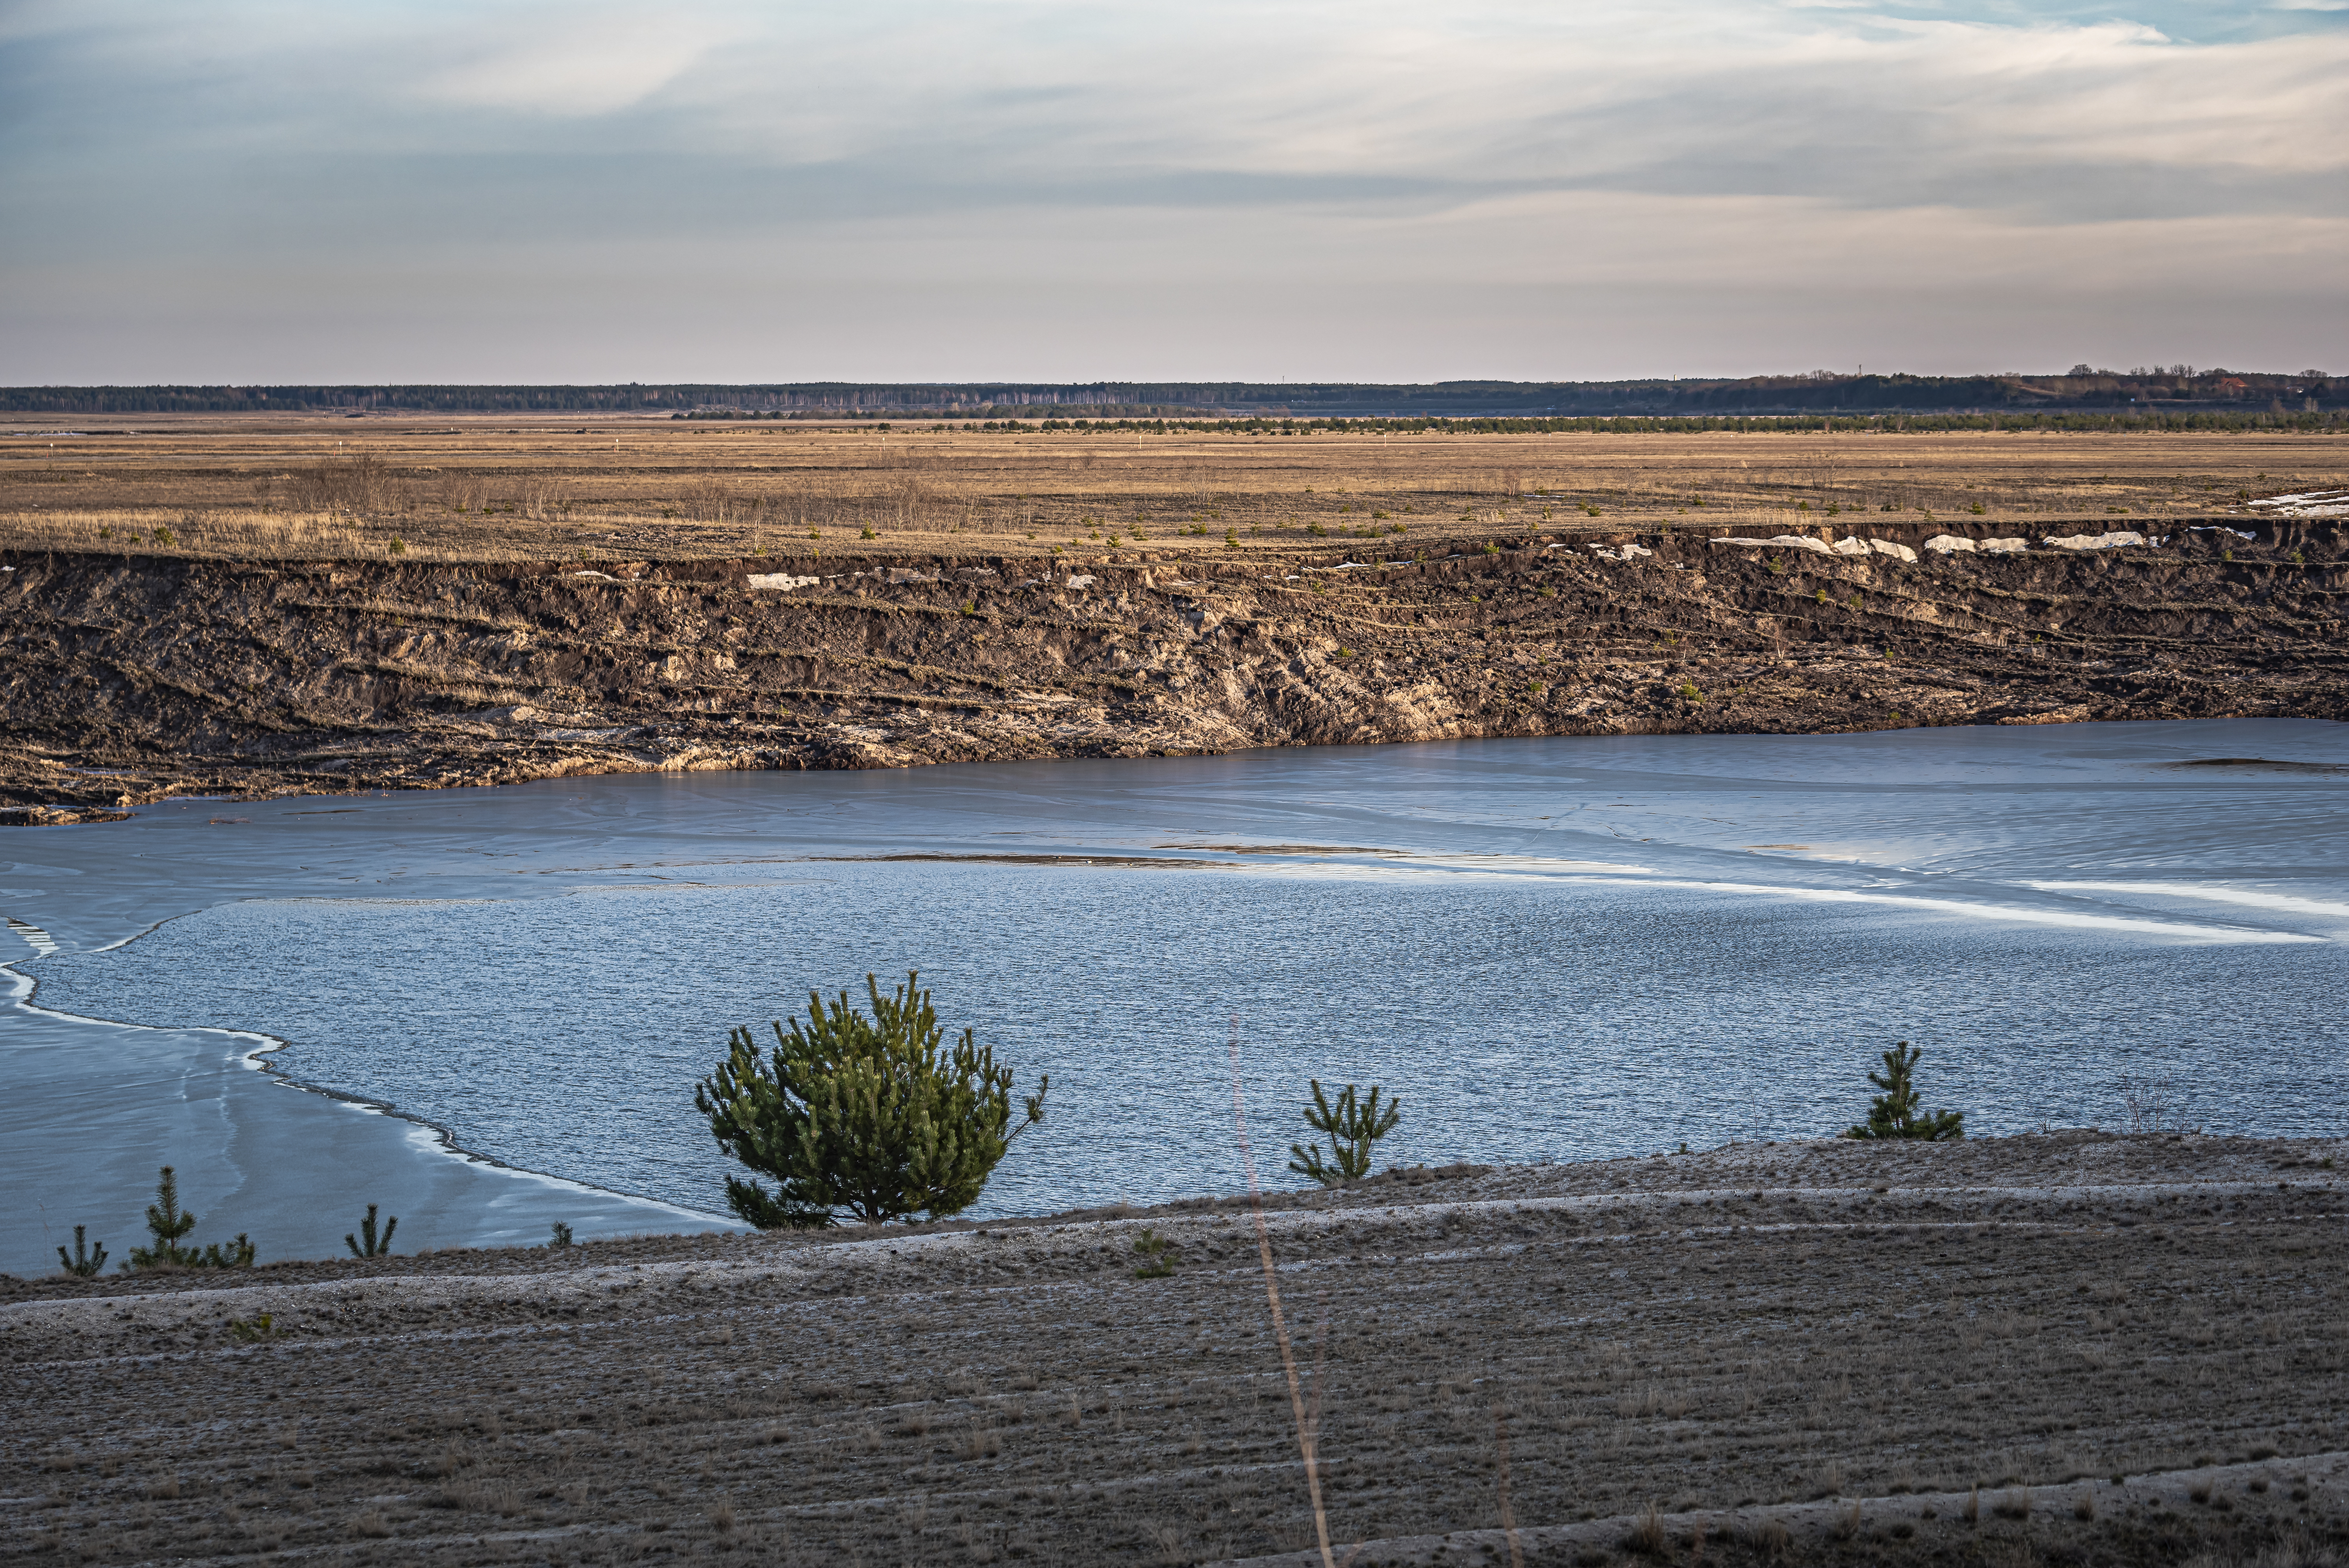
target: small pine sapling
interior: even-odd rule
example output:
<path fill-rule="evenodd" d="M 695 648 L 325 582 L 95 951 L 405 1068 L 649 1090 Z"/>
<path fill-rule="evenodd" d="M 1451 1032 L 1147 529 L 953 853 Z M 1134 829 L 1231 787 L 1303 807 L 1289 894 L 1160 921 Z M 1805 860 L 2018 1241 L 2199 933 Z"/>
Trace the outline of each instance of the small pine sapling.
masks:
<path fill-rule="evenodd" d="M 1134 1239 L 1132 1248 L 1141 1258 L 1141 1264 L 1133 1271 L 1135 1278 L 1164 1278 L 1173 1275 L 1177 1256 L 1170 1240 L 1156 1233 L 1153 1228 L 1144 1227 Z"/>
<path fill-rule="evenodd" d="M 568 1222 L 554 1222 L 551 1226 L 551 1234 L 547 1246 L 552 1250 L 563 1250 L 570 1248 L 574 1244 L 572 1226 Z"/>
<path fill-rule="evenodd" d="M 1325 1163 L 1319 1145 L 1293 1145 L 1289 1170 L 1312 1178 L 1326 1186 L 1334 1186 L 1367 1176 L 1371 1167 L 1374 1144 L 1392 1130 L 1400 1119 L 1399 1100 L 1380 1106 L 1381 1087 L 1374 1084 L 1366 1099 L 1358 1101 L 1356 1086 L 1349 1082 L 1332 1106 L 1317 1079 L 1309 1080 L 1314 1103 L 1302 1113 L 1309 1127 L 1330 1138 L 1332 1159 Z"/>
<path fill-rule="evenodd" d="M 180 1209 L 173 1167 L 160 1167 L 157 1203 L 148 1206 L 145 1218 L 155 1244 L 145 1248 L 134 1247 L 123 1267 L 125 1271 L 159 1267 L 207 1268 L 241 1268 L 252 1265 L 257 1247 L 241 1232 L 231 1243 L 211 1243 L 201 1249 L 179 1243 L 197 1224 L 197 1216 Z"/>
<path fill-rule="evenodd" d="M 368 1259 L 388 1254 L 390 1250 L 393 1233 L 398 1221 L 395 1215 L 383 1225 L 379 1237 L 377 1225 L 378 1205 L 370 1202 L 357 1233 L 347 1233 L 346 1243 L 353 1256 L 361 1259 Z"/>
<path fill-rule="evenodd" d="M 1902 1040 L 1882 1054 L 1884 1072 L 1869 1071 L 1868 1081 L 1881 1091 L 1871 1102 L 1868 1122 L 1849 1128 L 1841 1136 L 1851 1139 L 1944 1140 L 1963 1139 L 1962 1112 L 1945 1109 L 1929 1115 L 1920 1112 L 1920 1096 L 1912 1084 L 1912 1071 L 1922 1051 Z"/>
<path fill-rule="evenodd" d="M 108 1255 L 104 1244 L 100 1242 L 85 1250 L 86 1226 L 77 1224 L 74 1229 L 74 1248 L 70 1257 L 63 1246 L 57 1247 L 62 1268 L 67 1274 L 86 1278 L 94 1276 L 100 1272 Z"/>
<path fill-rule="evenodd" d="M 154 1242 L 150 1247 L 132 1247 L 125 1269 L 167 1266 L 197 1267 L 202 1259 L 199 1250 L 191 1246 L 181 1247 L 179 1243 L 197 1223 L 197 1215 L 180 1210 L 174 1169 L 169 1165 L 160 1168 L 157 1202 L 146 1209 L 146 1222 Z"/>
<path fill-rule="evenodd" d="M 240 1233 L 231 1243 L 208 1243 L 197 1266 L 212 1268 L 243 1268 L 251 1266 L 255 1258 L 256 1245 L 250 1241 L 246 1233 Z"/>

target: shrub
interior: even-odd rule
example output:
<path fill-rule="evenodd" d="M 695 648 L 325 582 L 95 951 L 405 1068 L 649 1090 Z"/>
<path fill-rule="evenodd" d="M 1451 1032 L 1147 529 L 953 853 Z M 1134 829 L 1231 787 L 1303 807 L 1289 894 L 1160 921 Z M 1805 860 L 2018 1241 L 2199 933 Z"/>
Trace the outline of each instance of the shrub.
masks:
<path fill-rule="evenodd" d="M 568 1222 L 554 1222 L 551 1225 L 550 1238 L 546 1245 L 551 1250 L 567 1250 L 574 1244 L 573 1227 Z"/>
<path fill-rule="evenodd" d="M 86 1278 L 94 1276 L 101 1271 L 108 1254 L 102 1242 L 85 1251 L 86 1226 L 77 1224 L 74 1230 L 74 1248 L 70 1257 L 63 1246 L 57 1247 L 62 1269 L 67 1274 Z"/>
<path fill-rule="evenodd" d="M 1381 1088 L 1374 1084 L 1366 1099 L 1358 1101 L 1356 1086 L 1349 1082 L 1332 1106 L 1317 1079 L 1309 1080 L 1314 1103 L 1302 1113 L 1309 1127 L 1330 1139 L 1331 1161 L 1324 1162 L 1319 1145 L 1293 1145 L 1289 1169 L 1330 1187 L 1359 1179 L 1371 1171 L 1374 1144 L 1392 1130 L 1400 1119 L 1399 1101 L 1380 1106 Z"/>
<path fill-rule="evenodd" d="M 246 1267 L 254 1262 L 256 1247 L 242 1232 L 231 1243 L 210 1243 L 202 1249 L 178 1243 L 196 1225 L 198 1217 L 179 1208 L 174 1169 L 160 1167 L 157 1203 L 149 1206 L 145 1216 L 154 1244 L 146 1248 L 134 1247 L 123 1267 L 125 1271 L 155 1267 Z"/>
<path fill-rule="evenodd" d="M 1133 1240 L 1133 1249 L 1141 1258 L 1141 1264 L 1133 1271 L 1135 1278 L 1161 1278 L 1173 1276 L 1176 1259 L 1172 1242 L 1145 1226 Z"/>
<path fill-rule="evenodd" d="M 1026 1120 L 1010 1128 L 1012 1074 L 967 1027 L 950 1048 L 916 972 L 887 999 L 868 975 L 871 1017 L 854 1010 L 844 991 L 830 1007 L 812 991 L 808 1019 L 771 1025 L 777 1044 L 762 1059 L 747 1026 L 731 1031 L 729 1057 L 696 1091 L 696 1103 L 722 1149 L 779 1186 L 772 1194 L 754 1181 L 728 1178 L 728 1202 L 737 1214 L 760 1229 L 830 1226 L 840 1209 L 868 1223 L 920 1214 L 943 1218 L 970 1206 L 1015 1138 L 1042 1119 L 1049 1075 L 1025 1101 Z"/>
<path fill-rule="evenodd" d="M 347 1233 L 346 1243 L 353 1256 L 365 1259 L 388 1254 L 393 1233 L 398 1222 L 397 1217 L 389 1218 L 378 1236 L 377 1223 L 378 1205 L 370 1202 L 357 1233 Z"/>
<path fill-rule="evenodd" d="M 1911 1075 L 1922 1051 L 1902 1040 L 1882 1054 L 1885 1071 L 1868 1073 L 1869 1081 L 1882 1091 L 1871 1101 L 1868 1122 L 1849 1128 L 1841 1136 L 1850 1139 L 1947 1140 L 1963 1138 L 1962 1112 L 1944 1109 L 1929 1116 L 1920 1112 L 1920 1096 L 1912 1085 Z"/>

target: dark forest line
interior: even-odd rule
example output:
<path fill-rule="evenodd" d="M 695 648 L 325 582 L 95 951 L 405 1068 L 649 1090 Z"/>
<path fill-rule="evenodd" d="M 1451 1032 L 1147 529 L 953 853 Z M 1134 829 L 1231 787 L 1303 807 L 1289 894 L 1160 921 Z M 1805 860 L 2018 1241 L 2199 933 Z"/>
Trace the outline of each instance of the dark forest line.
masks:
<path fill-rule="evenodd" d="M 2172 366 L 2117 372 L 2080 366 L 2060 376 L 2011 374 L 1964 377 L 1813 373 L 1802 376 L 1575 382 L 1457 381 L 1415 385 L 1208 382 L 1048 384 L 947 383 L 633 384 L 608 386 L 314 385 L 255 386 L 27 387 L 0 388 L 0 414 L 299 413 L 315 411 L 444 413 L 672 413 L 727 409 L 780 417 L 919 415 L 967 418 L 1418 418 L 2014 414 L 2041 412 L 2289 414 L 2330 413 L 2344 407 L 2340 382 L 2313 371 L 2291 374 Z"/>

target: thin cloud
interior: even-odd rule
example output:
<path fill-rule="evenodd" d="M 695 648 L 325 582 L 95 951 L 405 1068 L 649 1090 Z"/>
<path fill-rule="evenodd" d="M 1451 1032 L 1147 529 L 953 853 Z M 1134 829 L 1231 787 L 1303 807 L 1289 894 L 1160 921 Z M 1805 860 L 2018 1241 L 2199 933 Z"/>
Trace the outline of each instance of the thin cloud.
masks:
<path fill-rule="evenodd" d="M 30 0 L 0 16 L 0 66 L 13 72 L 12 117 L 1 124 L 0 332 L 42 356 L 17 374 L 78 379 L 72 345 L 116 339 L 85 324 L 150 308 L 147 342 L 246 346 L 254 320 L 370 291 L 361 312 L 393 354 L 440 340 L 416 321 L 472 322 L 445 341 L 547 352 L 548 328 L 514 299 L 595 315 L 610 343 L 667 342 L 651 323 L 681 321 L 669 280 L 734 291 L 776 276 L 828 280 L 839 301 L 887 278 L 897 313 L 839 341 L 997 344 L 983 325 L 943 329 L 905 296 L 949 302 L 942 273 L 1033 290 L 1084 324 L 1004 337 L 1079 374 L 1122 373 L 1092 356 L 1117 308 L 1133 313 L 1133 340 L 1247 359 L 1268 336 L 1225 292 L 1286 276 L 1391 315 L 1385 339 L 1418 354 L 1488 342 L 1527 359 L 1599 338 L 1560 313 L 1711 286 L 1785 330 L 1622 304 L 1683 369 L 1705 359 L 1668 342 L 1790 343 L 1788 364 L 1818 361 L 1803 336 L 1846 329 L 1817 278 L 1863 279 L 1887 301 L 1873 335 L 1970 312 L 1911 341 L 2029 363 L 2040 325 L 1995 335 L 2046 302 L 2175 322 L 2183 299 L 2202 336 L 2162 349 L 2067 344 L 2056 356 L 2246 361 L 2227 331 L 2344 344 L 2338 313 L 2307 312 L 2343 240 L 2340 176 L 2349 159 L 2349 37 L 2328 15 L 2349 0 L 2277 0 L 2271 35 L 2199 43 L 2143 21 L 1998 20 L 1975 5 L 1932 11 L 1755 0 L 1466 0 L 1438 9 L 1385 0 L 1202 0 L 1175 11 L 1037 0 L 825 8 L 709 2 L 690 11 L 409 0 L 348 8 L 247 0 L 160 12 L 114 0 Z M 1520 332 L 1450 290 L 1509 289 L 1535 325 Z M 937 374 L 1043 374 L 1034 359 L 932 366 Z M 698 325 L 695 353 L 735 363 L 741 336 Z M 1151 297 L 1115 306 L 1117 279 L 1153 280 Z M 1330 353 L 1358 354 L 1359 332 L 1330 325 Z M 1874 339 L 1855 357 L 1921 363 Z M 1160 322 L 1216 298 L 1219 320 Z M 1285 349 L 1279 370 L 1321 374 Z"/>

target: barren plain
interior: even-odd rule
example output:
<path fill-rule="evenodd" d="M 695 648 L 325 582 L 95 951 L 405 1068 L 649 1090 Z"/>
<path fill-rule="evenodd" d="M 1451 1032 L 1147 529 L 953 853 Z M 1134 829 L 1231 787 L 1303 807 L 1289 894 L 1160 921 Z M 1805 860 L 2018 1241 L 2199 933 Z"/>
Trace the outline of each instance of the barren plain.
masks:
<path fill-rule="evenodd" d="M 2320 436 L 1164 434 L 668 420 L 142 419 L 0 435 L 0 599 L 8 657 L 0 698 L 0 797 L 17 804 L 91 807 L 195 792 L 347 791 L 649 769 L 854 767 L 1506 735 L 1873 728 L 1910 725 L 2244 715 L 2340 717 L 2349 700 L 2336 640 L 2348 575 L 2339 522 L 2260 511 L 2257 500 L 2344 483 L 2340 439 Z M 1938 533 L 2026 541 L 2013 555 L 1842 555 L 1717 546 L 1715 536 L 1794 533 L 1917 547 Z M 2043 540 L 2118 530 L 2167 539 L 2160 548 L 2059 551 Z"/>
<path fill-rule="evenodd" d="M 1265 1220 L 1337 1560 L 1368 1563 L 2328 1563 L 2349 1534 L 2349 1322 L 2343 1317 L 2341 1143 L 2075 1131 L 1947 1144 L 1764 1143 L 1579 1165 L 1398 1171 L 1341 1191 L 1269 1199 Z M 1254 1218 L 1245 1199 L 1161 1209 L 813 1235 L 684 1238 L 264 1266 L 250 1272 L 1 1282 L 0 1560 L 29 1562 L 613 1563 L 678 1557 L 805 1563 L 1319 1562 L 1316 1523 Z M 1172 1273 L 1137 1278 L 1145 1228 L 1171 1243 Z"/>

